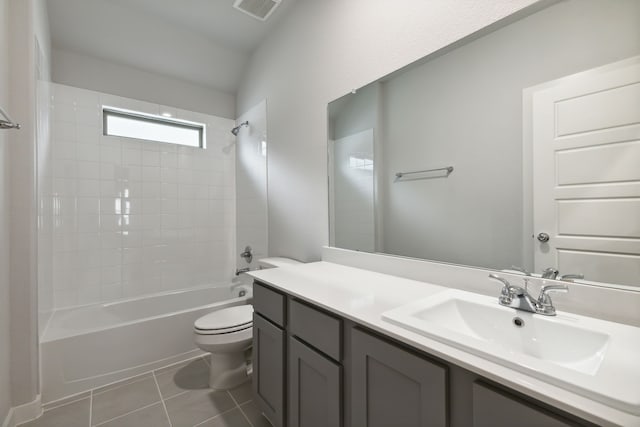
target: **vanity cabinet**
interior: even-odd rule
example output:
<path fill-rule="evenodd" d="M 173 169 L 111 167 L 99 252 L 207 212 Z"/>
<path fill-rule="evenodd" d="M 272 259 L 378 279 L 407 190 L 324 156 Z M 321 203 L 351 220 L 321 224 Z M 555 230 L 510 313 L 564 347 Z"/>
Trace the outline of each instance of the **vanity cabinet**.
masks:
<path fill-rule="evenodd" d="M 447 367 L 388 343 L 355 327 L 352 331 L 352 360 L 351 376 L 352 386 L 352 425 L 366 427 L 447 427 Z"/>
<path fill-rule="evenodd" d="M 446 362 L 379 333 L 256 281 L 254 285 L 254 395 L 259 408 L 275 427 L 545 427 L 596 426 L 572 415 L 530 398 L 453 364 Z"/>

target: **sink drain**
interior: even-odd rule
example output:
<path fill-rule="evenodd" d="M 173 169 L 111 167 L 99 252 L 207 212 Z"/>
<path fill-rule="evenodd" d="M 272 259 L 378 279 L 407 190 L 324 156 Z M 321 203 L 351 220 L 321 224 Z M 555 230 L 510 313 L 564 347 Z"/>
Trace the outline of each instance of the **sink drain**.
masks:
<path fill-rule="evenodd" d="M 524 320 L 519 317 L 515 317 L 514 319 L 513 317 L 513 324 L 517 327 L 523 327 L 525 323 Z"/>

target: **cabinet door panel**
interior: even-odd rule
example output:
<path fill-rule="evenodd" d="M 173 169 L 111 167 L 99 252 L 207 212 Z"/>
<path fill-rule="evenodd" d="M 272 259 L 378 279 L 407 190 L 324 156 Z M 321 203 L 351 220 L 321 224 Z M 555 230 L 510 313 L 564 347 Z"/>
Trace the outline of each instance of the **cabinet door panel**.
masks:
<path fill-rule="evenodd" d="M 352 329 L 352 425 L 360 427 L 443 427 L 447 425 L 446 387 L 447 375 L 446 367 L 418 356 L 392 344 L 357 329 Z"/>
<path fill-rule="evenodd" d="M 341 366 L 302 343 L 295 338 L 289 337 L 289 388 L 288 393 L 289 407 L 289 427 L 341 427 L 342 416 L 341 405 L 342 400 L 341 385 Z"/>
<path fill-rule="evenodd" d="M 578 426 L 579 424 L 573 423 L 560 417 L 550 413 L 541 408 L 538 408 L 504 392 L 478 382 L 473 382 L 473 427 L 509 427 L 513 426 L 526 427 L 561 427 Z"/>
<path fill-rule="evenodd" d="M 271 323 L 258 314 L 254 314 L 253 333 L 253 355 L 254 359 L 253 388 L 257 403 L 262 412 L 271 422 L 276 427 L 284 427 L 284 411 L 285 339 L 284 331 Z"/>

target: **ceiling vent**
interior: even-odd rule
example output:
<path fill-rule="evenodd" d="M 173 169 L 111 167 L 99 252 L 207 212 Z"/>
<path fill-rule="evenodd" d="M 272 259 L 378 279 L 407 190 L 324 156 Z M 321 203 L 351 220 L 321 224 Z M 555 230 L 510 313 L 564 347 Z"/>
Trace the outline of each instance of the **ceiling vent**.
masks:
<path fill-rule="evenodd" d="M 259 20 L 264 21 L 269 17 L 280 3 L 282 0 L 236 0 L 233 6 L 237 9 Z"/>

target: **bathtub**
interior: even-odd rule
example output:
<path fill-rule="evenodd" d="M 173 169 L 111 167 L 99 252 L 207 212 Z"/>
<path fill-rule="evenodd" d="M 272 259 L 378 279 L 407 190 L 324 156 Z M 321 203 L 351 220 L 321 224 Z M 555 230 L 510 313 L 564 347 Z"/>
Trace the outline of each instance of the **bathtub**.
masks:
<path fill-rule="evenodd" d="M 193 324 L 198 317 L 222 308 L 250 303 L 252 295 L 251 286 L 234 284 L 221 287 L 208 287 L 179 291 L 123 300 L 112 303 L 92 305 L 54 311 L 40 342 L 41 360 L 42 402 L 47 403 L 204 354 L 193 342 Z M 242 291 L 247 294 L 240 297 Z"/>

